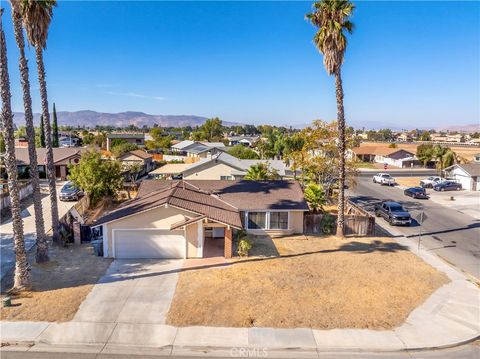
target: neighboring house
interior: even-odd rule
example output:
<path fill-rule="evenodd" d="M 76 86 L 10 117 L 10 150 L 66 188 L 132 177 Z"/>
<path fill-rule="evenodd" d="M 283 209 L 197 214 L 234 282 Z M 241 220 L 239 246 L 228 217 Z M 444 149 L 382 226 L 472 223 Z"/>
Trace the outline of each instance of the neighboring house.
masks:
<path fill-rule="evenodd" d="M 171 181 L 143 180 L 140 186 L 137 197 L 124 203 L 115 210 L 98 219 L 91 227 L 99 229 L 103 239 L 104 256 L 116 258 L 201 258 L 209 256 L 223 256 L 229 259 L 232 255 L 234 231 L 243 229 L 252 234 L 275 236 L 303 233 L 303 216 L 308 207 L 299 183 L 295 181 Z"/>
<path fill-rule="evenodd" d="M 464 140 L 464 136 L 461 134 L 449 135 L 451 134 L 443 135 L 438 135 L 432 134 L 431 137 L 431 141 L 436 142 L 443 142 L 456 143 L 460 143 Z"/>
<path fill-rule="evenodd" d="M 107 151 L 111 150 L 113 140 L 124 140 L 129 143 L 134 144 L 140 147 L 144 147 L 145 145 L 145 134 L 143 133 L 108 133 L 107 136 L 106 147 Z"/>
<path fill-rule="evenodd" d="M 473 161 L 476 162 L 480 162 L 480 153 L 478 153 L 474 155 Z"/>
<path fill-rule="evenodd" d="M 407 151 L 403 149 L 395 148 L 391 148 L 386 145 L 384 146 L 378 145 L 380 146 L 364 146 L 356 147 L 347 150 L 347 158 L 357 161 L 366 162 L 386 163 L 386 164 L 401 168 L 407 168 L 421 165 L 413 152 Z"/>
<path fill-rule="evenodd" d="M 444 171 L 447 178 L 453 178 L 458 182 L 462 184 L 462 188 L 467 190 L 476 191 L 480 191 L 480 162 L 475 161 L 465 164 L 456 164 L 445 169 Z"/>
<path fill-rule="evenodd" d="M 66 180 L 68 173 L 68 165 L 77 164 L 80 160 L 81 154 L 86 151 L 86 149 L 80 148 L 53 148 L 53 155 L 56 177 L 62 180 Z M 30 165 L 28 152 L 28 148 L 16 148 L 15 152 L 18 170 L 20 174 Z M 36 148 L 37 153 L 38 169 L 40 173 L 46 173 L 46 148 Z"/>
<path fill-rule="evenodd" d="M 128 152 L 119 157 L 119 159 L 122 163 L 123 168 L 127 168 L 133 164 L 140 164 L 144 167 L 140 174 L 141 176 L 153 170 L 155 166 L 153 160 L 153 155 L 150 154 L 142 150 L 134 150 L 129 152 Z"/>
<path fill-rule="evenodd" d="M 199 160 L 210 156 L 221 151 L 225 151 L 225 145 L 221 142 L 208 142 L 185 140 L 171 146 L 171 152 L 175 155 L 185 157 L 188 159 L 186 162 L 194 162 Z"/>
<path fill-rule="evenodd" d="M 405 132 L 398 134 L 396 137 L 397 141 L 404 142 L 408 142 L 412 141 L 412 137 L 411 134 Z"/>
<path fill-rule="evenodd" d="M 16 138 L 14 142 L 14 144 L 15 148 L 28 148 L 28 140 L 26 138 L 20 137 L 22 138 Z"/>
<path fill-rule="evenodd" d="M 480 138 L 471 138 L 468 140 L 468 144 L 476 145 L 480 145 Z"/>
<path fill-rule="evenodd" d="M 251 166 L 260 163 L 268 164 L 271 168 L 277 171 L 280 178 L 293 177 L 293 173 L 285 164 L 282 160 L 245 160 L 239 159 L 225 152 L 218 153 L 190 164 L 168 164 L 153 171 L 149 174 L 151 178 L 160 179 L 165 179 L 182 178 L 188 180 L 231 180 L 244 178 Z"/>
<path fill-rule="evenodd" d="M 250 147 L 253 147 L 256 142 L 260 139 L 260 136 L 231 136 L 227 137 L 228 141 L 229 141 L 228 146 L 234 146 L 239 144 Z"/>

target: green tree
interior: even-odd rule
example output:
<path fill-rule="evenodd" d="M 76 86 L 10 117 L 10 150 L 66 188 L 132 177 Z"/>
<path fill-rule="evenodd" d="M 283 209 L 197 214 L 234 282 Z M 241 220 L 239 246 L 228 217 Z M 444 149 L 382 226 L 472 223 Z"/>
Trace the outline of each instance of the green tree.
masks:
<path fill-rule="evenodd" d="M 259 157 L 257 153 L 253 150 L 240 144 L 234 146 L 228 150 L 228 153 L 233 156 L 240 159 L 258 159 Z"/>
<path fill-rule="evenodd" d="M 319 212 L 323 211 L 323 207 L 326 203 L 326 197 L 325 192 L 323 188 L 320 184 L 314 183 L 310 183 L 305 189 L 304 194 L 307 202 L 312 212 Z"/>
<path fill-rule="evenodd" d="M 43 117 L 44 116 L 40 116 L 40 146 L 41 148 L 45 148 L 45 131 Z"/>
<path fill-rule="evenodd" d="M 344 98 L 341 74 L 341 70 L 347 45 L 347 40 L 346 33 L 352 33 L 354 26 L 349 19 L 352 14 L 355 7 L 349 0 L 322 0 L 314 3 L 314 12 L 306 15 L 307 18 L 318 30 L 314 37 L 314 42 L 318 49 L 323 55 L 323 60 L 325 68 L 328 74 L 335 75 L 337 108 L 338 138 L 338 146 L 340 150 L 340 170 L 339 185 L 338 208 L 337 235 L 343 237 L 344 231 L 345 198 L 344 194 L 345 180 L 345 153 L 346 149 L 345 122 L 343 98 Z"/>
<path fill-rule="evenodd" d="M 207 119 L 203 125 L 199 127 L 198 131 L 192 132 L 192 139 L 199 141 L 206 141 L 210 142 L 215 141 L 220 141 L 223 137 L 223 130 L 222 121 L 217 117 L 215 118 Z"/>
<path fill-rule="evenodd" d="M 44 121 L 46 144 L 46 151 L 47 173 L 50 198 L 51 216 L 54 242 L 59 240 L 59 220 L 56 185 L 56 175 L 53 154 L 52 133 L 50 121 L 45 68 L 43 58 L 43 51 L 46 47 L 47 41 L 48 31 L 53 15 L 53 9 L 56 5 L 56 0 L 44 0 L 40 1 L 32 0 L 22 0 L 20 8 L 22 18 L 28 41 L 35 49 L 36 60 L 42 110 L 42 114 Z"/>
<path fill-rule="evenodd" d="M 445 159 L 446 155 L 450 150 L 451 152 L 450 148 L 441 146 L 442 145 L 435 145 L 433 148 L 433 156 L 436 161 L 436 167 L 440 174 L 441 176 L 444 168 Z"/>
<path fill-rule="evenodd" d="M 90 151 L 83 154 L 78 164 L 69 166 L 69 178 L 75 185 L 84 190 L 89 197 L 93 207 L 101 198 L 109 196 L 114 196 L 118 190 L 122 188 L 123 182 L 122 169 L 120 161 L 108 160 L 102 160 L 101 156 L 99 152 Z"/>
<path fill-rule="evenodd" d="M 52 146 L 58 148 L 59 146 L 59 140 L 58 123 L 56 110 L 55 103 L 53 103 L 53 111 L 52 130 Z"/>
<path fill-rule="evenodd" d="M 416 152 L 416 156 L 423 165 L 423 166 L 427 166 L 428 162 L 432 161 L 434 157 L 433 146 L 432 144 L 422 144 L 418 146 L 417 147 Z"/>
<path fill-rule="evenodd" d="M 150 135 L 152 136 L 152 140 L 149 140 L 145 142 L 145 147 L 150 150 L 161 149 L 167 149 L 171 147 L 171 141 L 173 140 L 173 136 L 165 136 L 165 134 L 164 130 L 160 127 L 156 126 L 157 127 L 153 127 L 150 131 Z"/>
<path fill-rule="evenodd" d="M 420 141 L 430 141 L 431 139 L 430 133 L 427 131 L 425 131 L 421 133 L 420 137 Z"/>
<path fill-rule="evenodd" d="M 23 222 L 21 214 L 21 208 L 19 194 L 19 188 L 17 178 L 17 170 L 15 152 L 13 115 L 11 107 L 11 96 L 7 57 L 7 51 L 5 37 L 3 29 L 3 9 L 0 9 L 0 91 L 2 104 L 1 113 L 1 130 L 5 143 L 6 149 L 3 160 L 5 164 L 8 180 L 7 184 L 11 201 L 11 208 L 13 232 L 13 243 L 15 251 L 15 268 L 13 290 L 24 290 L 30 286 L 30 277 L 29 268 L 25 246 Z"/>
<path fill-rule="evenodd" d="M 111 153 L 117 158 L 121 157 L 123 155 L 128 152 L 139 149 L 140 148 L 136 145 L 125 141 L 124 142 L 117 144 L 111 148 Z"/>
<path fill-rule="evenodd" d="M 141 163 L 130 163 L 130 164 L 123 166 L 123 168 L 127 175 L 129 180 L 130 184 L 128 187 L 127 194 L 128 192 L 128 197 L 130 200 L 131 196 L 130 191 L 132 187 L 135 188 L 136 186 L 136 182 L 141 172 L 143 171 L 144 167 Z"/>
<path fill-rule="evenodd" d="M 270 180 L 275 180 L 279 178 L 278 173 L 275 169 L 271 168 L 268 163 L 258 163 L 253 165 L 248 169 L 247 173 L 244 178 L 247 180 L 261 181 Z"/>

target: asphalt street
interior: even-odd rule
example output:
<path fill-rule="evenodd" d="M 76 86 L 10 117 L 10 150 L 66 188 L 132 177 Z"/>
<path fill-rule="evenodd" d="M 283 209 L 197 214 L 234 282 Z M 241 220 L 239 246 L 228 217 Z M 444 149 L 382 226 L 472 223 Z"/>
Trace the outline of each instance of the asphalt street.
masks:
<path fill-rule="evenodd" d="M 480 347 L 477 342 L 463 346 L 441 350 L 421 351 L 374 353 L 365 352 L 361 353 L 350 352 L 346 353 L 331 352 L 327 353 L 320 352 L 314 356 L 304 356 L 307 357 L 316 357 L 320 359 L 423 359 L 455 359 L 459 358 L 466 359 L 478 359 L 480 356 Z M 125 354 L 106 354 L 74 353 L 48 352 L 50 353 L 35 352 L 1 351 L 0 355 L 2 359 L 96 359 L 121 359 L 126 358 L 137 359 L 162 358 L 195 359 L 200 357 L 198 353 L 193 356 L 167 356 L 143 355 L 140 353 L 133 355 L 131 353 Z M 280 353 L 270 352 L 261 350 L 255 351 L 246 351 L 233 350 L 229 356 L 225 356 L 225 358 L 274 358 L 278 357 L 283 358 L 295 358 L 299 356 L 296 353 L 291 351 L 285 351 Z M 202 357 L 208 357 L 208 355 L 202 353 Z M 215 356 L 215 358 L 221 359 L 223 357 Z"/>
<path fill-rule="evenodd" d="M 480 220 L 461 212 L 430 200 L 413 199 L 403 194 L 403 188 L 384 186 L 372 183 L 372 177 L 363 176 L 358 178 L 356 187 L 349 190 L 348 194 L 353 201 L 372 213 L 376 204 L 386 200 L 392 200 L 400 203 L 415 217 L 422 211 L 428 216 L 427 220 L 421 225 L 416 221 L 407 227 L 396 226 L 392 228 L 387 222 L 382 219 L 377 218 L 378 223 L 383 227 L 391 230 L 393 235 L 403 235 L 417 243 L 421 234 L 421 247 L 431 251 L 476 278 L 480 278 Z M 433 196 L 441 195 L 431 190 L 426 191 Z"/>

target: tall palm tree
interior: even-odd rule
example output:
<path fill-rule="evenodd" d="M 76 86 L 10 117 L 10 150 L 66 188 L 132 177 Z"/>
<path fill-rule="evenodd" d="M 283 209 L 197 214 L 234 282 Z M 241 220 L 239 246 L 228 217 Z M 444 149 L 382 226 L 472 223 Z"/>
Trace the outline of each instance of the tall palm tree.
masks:
<path fill-rule="evenodd" d="M 14 285 L 14 289 L 20 290 L 30 286 L 30 278 L 24 240 L 23 223 L 21 215 L 21 211 L 17 178 L 17 172 L 14 141 L 14 133 L 13 114 L 11 108 L 11 97 L 6 50 L 6 43 L 3 28 L 3 9 L 0 9 L 0 87 L 2 104 L 1 123 L 2 132 L 5 142 L 5 156 L 4 161 L 8 178 L 8 186 L 11 202 L 11 209 L 13 224 L 13 231 L 16 265 L 15 263 Z"/>
<path fill-rule="evenodd" d="M 436 161 L 436 166 L 439 171 L 441 177 L 444 167 L 445 157 L 449 151 L 451 152 L 450 148 L 441 146 L 442 145 L 435 145 L 433 149 L 433 155 Z"/>
<path fill-rule="evenodd" d="M 48 179 L 50 195 L 53 236 L 54 241 L 59 241 L 59 221 L 57 197 L 56 184 L 56 176 L 53 158 L 52 139 L 52 135 L 48 105 L 47 89 L 45 77 L 45 69 L 43 59 L 43 51 L 46 47 L 49 26 L 53 15 L 53 7 L 56 6 L 56 0 L 22 0 L 21 4 L 22 18 L 29 43 L 35 48 L 36 54 L 36 59 L 42 108 L 42 113 L 45 131 L 45 140 L 47 153 L 46 156 Z"/>
<path fill-rule="evenodd" d="M 341 70 L 347 45 L 346 33 L 352 33 L 354 26 L 349 18 L 352 14 L 355 7 L 349 0 L 321 0 L 313 4 L 314 12 L 305 16 L 318 30 L 314 37 L 314 42 L 319 51 L 323 54 L 323 63 L 328 74 L 335 76 L 337 108 L 337 116 L 339 137 L 338 142 L 340 157 L 339 186 L 338 206 L 337 235 L 343 236 L 345 201 L 344 197 L 345 177 L 345 152 L 346 148 L 345 123 L 343 99 L 344 95 L 343 90 L 341 74 Z"/>
<path fill-rule="evenodd" d="M 21 82 L 23 93 L 23 97 L 28 145 L 28 150 L 30 166 L 30 174 L 33 192 L 33 198 L 35 218 L 35 223 L 37 244 L 36 261 L 40 263 L 49 261 L 47 239 L 45 232 L 43 212 L 39 180 L 37 155 L 35 145 L 35 130 L 33 122 L 32 103 L 30 91 L 29 72 L 28 64 L 25 55 L 25 45 L 22 24 L 22 18 L 20 6 L 20 0 L 11 0 L 11 12 L 15 37 L 20 54 L 19 59 L 19 66 Z"/>

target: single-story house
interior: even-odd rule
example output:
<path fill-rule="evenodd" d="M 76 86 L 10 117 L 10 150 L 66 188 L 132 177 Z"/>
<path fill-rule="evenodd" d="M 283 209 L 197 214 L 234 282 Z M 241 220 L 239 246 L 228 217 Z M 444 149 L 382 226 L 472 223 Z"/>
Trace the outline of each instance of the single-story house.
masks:
<path fill-rule="evenodd" d="M 247 160 L 239 159 L 225 152 L 220 152 L 207 158 L 203 158 L 196 162 L 188 164 L 168 164 L 149 173 L 149 177 L 157 179 L 170 179 L 179 177 L 188 180 L 231 180 L 244 178 L 251 166 L 260 163 L 268 164 L 271 168 L 277 171 L 280 178 L 293 177 L 293 173 L 285 164 L 282 160 Z"/>
<path fill-rule="evenodd" d="M 176 155 L 187 157 L 188 159 L 197 160 L 208 157 L 212 155 L 221 151 L 225 151 L 225 145 L 221 142 L 207 142 L 186 140 L 170 146 L 171 152 Z"/>
<path fill-rule="evenodd" d="M 355 147 L 347 150 L 347 158 L 357 161 L 368 162 L 385 163 L 389 165 L 401 168 L 406 168 L 419 166 L 420 164 L 414 153 L 403 149 L 395 148 L 391 148 L 386 145 L 381 145 L 377 146 L 363 146 Z"/>
<path fill-rule="evenodd" d="M 260 138 L 260 136 L 229 136 L 227 138 L 229 142 L 229 146 L 234 146 L 240 144 L 245 146 L 252 147 Z"/>
<path fill-rule="evenodd" d="M 124 203 L 92 224 L 92 228 L 100 233 L 103 239 L 104 256 L 114 258 L 202 258 L 208 256 L 223 256 L 229 259 L 232 255 L 234 231 L 243 229 L 252 234 L 279 236 L 303 232 L 303 214 L 309 209 L 298 181 L 225 181 L 199 180 L 189 181 L 183 180 L 173 181 L 143 180 L 140 186 L 137 197 Z"/>
<path fill-rule="evenodd" d="M 87 150 L 83 148 L 53 148 L 53 155 L 56 177 L 66 181 L 68 173 L 68 165 L 77 164 L 80 160 L 82 153 Z M 18 172 L 22 173 L 30 164 L 28 152 L 28 148 L 15 148 L 15 152 L 17 163 Z M 46 148 L 36 148 L 37 155 L 38 169 L 41 176 L 46 173 Z"/>
<path fill-rule="evenodd" d="M 480 191 L 480 162 L 473 161 L 469 163 L 463 164 L 456 164 L 445 169 L 444 168 L 445 177 L 452 178 L 461 184 L 463 189 L 474 191 Z"/>
<path fill-rule="evenodd" d="M 119 159 L 122 163 L 123 168 L 127 168 L 133 164 L 140 164 L 144 167 L 140 174 L 143 175 L 151 171 L 155 166 L 153 160 L 153 155 L 150 154 L 142 150 L 134 150 L 129 152 L 128 152 L 119 157 Z"/>
<path fill-rule="evenodd" d="M 107 151 L 110 151 L 112 146 L 112 142 L 115 140 L 123 140 L 129 143 L 134 144 L 140 147 L 144 147 L 145 145 L 145 134 L 143 133 L 109 133 L 108 135 L 107 133 L 106 147 Z"/>

